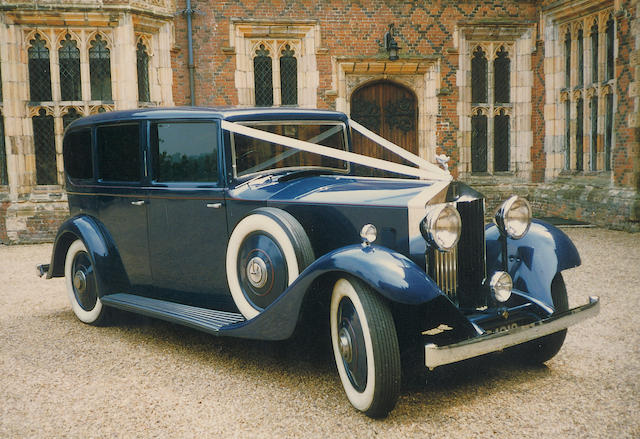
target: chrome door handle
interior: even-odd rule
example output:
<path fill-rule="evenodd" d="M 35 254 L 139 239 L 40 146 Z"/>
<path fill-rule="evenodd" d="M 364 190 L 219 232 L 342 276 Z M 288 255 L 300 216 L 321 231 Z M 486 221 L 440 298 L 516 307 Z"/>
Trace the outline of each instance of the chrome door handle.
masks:
<path fill-rule="evenodd" d="M 222 203 L 218 202 L 219 203 L 207 203 L 206 206 L 207 208 L 211 208 L 218 209 L 222 207 Z"/>
<path fill-rule="evenodd" d="M 144 200 L 141 200 L 137 201 L 132 201 L 131 204 L 135 206 L 141 206 L 145 204 L 145 201 Z"/>

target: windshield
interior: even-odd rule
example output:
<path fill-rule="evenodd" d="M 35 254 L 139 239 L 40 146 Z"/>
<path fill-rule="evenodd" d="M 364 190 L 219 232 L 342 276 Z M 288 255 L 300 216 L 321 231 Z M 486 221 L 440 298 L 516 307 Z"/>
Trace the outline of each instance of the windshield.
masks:
<path fill-rule="evenodd" d="M 292 168 L 328 168 L 332 170 L 347 171 L 349 164 L 345 161 L 291 148 L 252 137 L 234 133 L 232 137 L 233 155 L 233 165 L 235 176 L 239 177 L 266 170 Z M 250 127 L 276 134 L 345 151 L 346 147 L 344 124 L 337 122 L 277 122 L 246 124 Z"/>

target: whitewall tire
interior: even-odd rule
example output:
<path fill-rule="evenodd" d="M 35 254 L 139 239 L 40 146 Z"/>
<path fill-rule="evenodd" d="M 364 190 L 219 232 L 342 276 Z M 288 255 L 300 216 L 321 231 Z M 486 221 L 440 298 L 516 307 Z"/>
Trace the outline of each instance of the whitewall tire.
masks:
<path fill-rule="evenodd" d="M 226 266 L 228 285 L 234 301 L 240 312 L 248 319 L 255 317 L 278 298 L 282 293 L 314 259 L 310 242 L 300 223 L 290 213 L 274 208 L 261 208 L 254 211 L 238 223 L 232 233 L 227 247 Z"/>
<path fill-rule="evenodd" d="M 65 279 L 68 296 L 72 309 L 77 318 L 83 322 L 89 324 L 97 324 L 102 322 L 106 313 L 106 309 L 103 305 L 98 295 L 98 288 L 96 272 L 91 258 L 83 242 L 78 239 L 71 244 L 67 252 L 65 263 Z"/>
<path fill-rule="evenodd" d="M 361 281 L 351 278 L 341 278 L 335 284 L 332 294 L 330 308 L 330 323 L 332 347 L 340 379 L 347 397 L 354 407 L 372 417 L 384 417 L 394 408 L 400 391 L 401 375 L 400 354 L 395 326 L 392 315 L 386 302 L 376 293 Z"/>

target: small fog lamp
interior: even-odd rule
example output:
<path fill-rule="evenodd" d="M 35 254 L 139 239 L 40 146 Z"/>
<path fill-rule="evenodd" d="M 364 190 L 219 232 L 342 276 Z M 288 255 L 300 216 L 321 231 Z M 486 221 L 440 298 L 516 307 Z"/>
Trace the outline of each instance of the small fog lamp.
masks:
<path fill-rule="evenodd" d="M 376 227 L 372 224 L 367 224 L 362 227 L 360 234 L 364 245 L 367 245 L 375 241 L 377 237 L 377 231 Z"/>
<path fill-rule="evenodd" d="M 508 273 L 502 271 L 498 271 L 491 277 L 490 284 L 491 291 L 496 301 L 501 302 L 506 302 L 510 298 L 513 286 L 513 283 L 511 277 Z"/>

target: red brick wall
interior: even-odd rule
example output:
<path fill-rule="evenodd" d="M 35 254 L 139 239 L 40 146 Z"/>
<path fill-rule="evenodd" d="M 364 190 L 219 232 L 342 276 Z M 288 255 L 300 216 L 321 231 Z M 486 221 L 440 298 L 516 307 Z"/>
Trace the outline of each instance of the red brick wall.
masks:
<path fill-rule="evenodd" d="M 545 92 L 544 65 L 544 44 L 542 40 L 536 41 L 536 50 L 531 59 L 534 81 L 532 93 L 532 118 L 533 146 L 531 150 L 532 171 L 531 178 L 532 182 L 543 182 L 545 177 L 546 157 L 544 149 L 545 124 L 544 117 Z"/>
<path fill-rule="evenodd" d="M 458 67 L 458 55 L 454 48 L 454 30 L 458 22 L 474 20 L 505 19 L 517 22 L 537 19 L 535 2 L 490 0 L 482 2 L 440 1 L 426 2 L 407 2 L 385 1 L 349 2 L 330 0 L 289 2 L 273 0 L 228 0 L 224 1 L 196 1 L 191 4 L 206 14 L 194 16 L 193 27 L 196 74 L 195 84 L 197 105 L 237 105 L 234 73 L 235 69 L 235 55 L 223 53 L 222 47 L 229 47 L 230 18 L 277 20 L 317 19 L 321 29 L 322 46 L 328 49 L 328 53 L 316 55 L 320 79 L 317 105 L 321 108 L 335 108 L 335 97 L 324 94 L 332 88 L 331 56 L 360 56 L 375 57 L 381 50 L 380 43 L 390 23 L 395 23 L 396 39 L 401 47 L 401 55 L 409 56 L 441 55 L 441 88 L 450 90 L 450 94 L 440 96 L 437 125 L 438 143 L 452 159 L 453 168 L 458 159 L 457 142 L 458 124 L 456 74 Z M 179 105 L 189 104 L 186 18 L 179 16 L 176 20 L 176 42 L 180 48 L 174 52 L 173 60 L 174 74 L 174 101 Z M 185 6 L 184 0 L 179 2 L 180 8 Z"/>
<path fill-rule="evenodd" d="M 615 61 L 616 93 L 617 103 L 614 120 L 615 140 L 615 148 L 613 152 L 613 161 L 614 181 L 616 185 L 639 188 L 638 169 L 634 170 L 634 166 L 637 161 L 639 133 L 637 128 L 629 126 L 629 116 L 634 114 L 634 98 L 629 95 L 630 85 L 634 80 L 634 73 L 631 63 L 631 55 L 635 48 L 634 38 L 631 25 L 632 20 L 635 16 L 635 8 L 632 8 L 632 2 L 628 0 L 623 2 L 623 7 L 616 15 L 616 35 L 618 42 L 618 55 Z"/>

